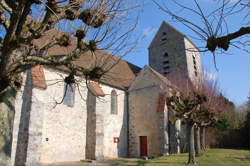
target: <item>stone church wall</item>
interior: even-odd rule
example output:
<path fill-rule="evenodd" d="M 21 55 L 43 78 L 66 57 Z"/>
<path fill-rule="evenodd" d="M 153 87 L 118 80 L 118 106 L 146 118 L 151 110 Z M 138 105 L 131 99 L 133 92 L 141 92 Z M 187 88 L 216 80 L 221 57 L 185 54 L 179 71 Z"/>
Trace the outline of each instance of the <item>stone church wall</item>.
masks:
<path fill-rule="evenodd" d="M 168 142 L 164 142 L 166 141 L 164 136 L 165 130 L 167 130 L 164 112 L 157 112 L 157 106 L 159 95 L 163 88 L 158 80 L 153 77 L 152 73 L 148 72 L 143 72 L 145 73 L 139 75 L 129 90 L 129 156 L 134 157 L 140 157 L 140 136 L 147 136 L 147 144 L 148 156 L 158 156 L 164 154 L 167 150 L 163 148 L 168 148 Z"/>
<path fill-rule="evenodd" d="M 75 101 L 74 106 L 68 106 L 64 104 L 56 104 L 56 102 L 61 102 L 64 94 L 64 86 L 63 77 L 68 76 L 64 73 L 50 69 L 44 68 L 46 80 L 48 86 L 47 89 L 43 89 L 32 87 L 30 73 L 25 73 L 25 79 L 27 74 L 26 83 L 24 80 L 24 87 L 18 94 L 16 105 L 16 110 L 13 135 L 12 156 L 12 166 L 16 160 L 17 161 L 25 162 L 28 165 L 33 165 L 37 163 L 52 163 L 70 161 L 79 161 L 85 159 L 87 120 L 87 106 L 86 102 L 88 90 L 84 82 L 75 91 Z M 103 92 L 108 95 L 104 97 L 98 97 L 96 105 L 96 128 L 95 132 L 98 137 L 96 137 L 96 148 L 95 155 L 98 156 L 113 158 L 120 156 L 126 156 L 127 142 L 127 122 L 125 117 L 127 113 L 126 104 L 125 95 L 124 91 L 116 89 L 119 95 L 118 100 L 118 115 L 110 115 L 110 93 L 113 88 L 102 84 Z M 114 143 L 113 141 L 114 137 L 119 137 L 119 143 Z"/>
<path fill-rule="evenodd" d="M 197 77 L 202 73 L 202 69 L 200 55 L 198 51 L 190 41 L 185 38 L 184 39 L 186 51 L 186 57 L 188 70 L 189 78 L 193 79 L 191 80 L 195 80 L 199 78 L 201 77 Z M 193 54 L 195 57 L 196 64 L 198 76 L 195 76 L 195 72 L 193 58 Z"/>
<path fill-rule="evenodd" d="M 149 48 L 149 63 L 150 67 L 151 67 L 163 75 L 167 75 L 165 74 L 164 73 L 164 61 L 168 60 L 169 62 L 169 72 L 174 72 L 172 71 L 179 72 L 186 72 L 187 70 L 187 65 L 185 55 L 185 50 L 184 37 L 172 27 L 166 23 L 162 23 L 162 24 L 152 42 Z M 165 56 L 166 52 L 168 56 Z"/>

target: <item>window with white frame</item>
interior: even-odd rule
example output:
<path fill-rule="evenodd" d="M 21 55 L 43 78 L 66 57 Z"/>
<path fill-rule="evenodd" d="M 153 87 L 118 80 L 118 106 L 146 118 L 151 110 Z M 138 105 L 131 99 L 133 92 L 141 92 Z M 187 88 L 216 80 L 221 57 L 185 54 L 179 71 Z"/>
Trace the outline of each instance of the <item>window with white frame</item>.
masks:
<path fill-rule="evenodd" d="M 117 99 L 118 95 L 117 97 L 117 92 L 114 90 L 112 90 L 111 93 L 111 114 L 118 114 L 118 103 Z"/>

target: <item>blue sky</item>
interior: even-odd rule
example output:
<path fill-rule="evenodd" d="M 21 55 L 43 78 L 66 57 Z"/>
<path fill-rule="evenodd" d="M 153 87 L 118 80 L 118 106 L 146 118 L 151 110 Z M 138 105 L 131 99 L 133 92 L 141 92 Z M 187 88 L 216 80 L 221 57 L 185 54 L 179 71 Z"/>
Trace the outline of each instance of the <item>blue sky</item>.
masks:
<path fill-rule="evenodd" d="M 237 105 L 239 105 L 245 102 L 250 91 L 250 55 L 244 51 L 231 47 L 227 54 L 217 54 L 216 58 L 217 66 L 219 70 L 217 72 L 214 66 L 212 54 L 210 53 L 201 53 L 202 61 L 203 68 L 213 76 L 217 78 L 219 82 L 221 91 L 223 92 L 223 94 Z M 127 60 L 141 67 L 148 64 L 148 52 L 147 48 L 154 36 L 162 21 L 166 21 L 188 36 L 193 35 L 191 31 L 183 26 L 182 24 L 172 21 L 170 17 L 166 14 L 160 10 L 150 0 L 146 0 L 146 1 L 139 23 L 138 28 L 138 32 L 146 36 L 141 42 L 140 42 L 135 50 L 125 58 Z M 228 21 L 229 31 L 232 32 L 238 29 L 240 25 L 239 19 L 242 15 L 235 15 L 227 19 Z M 209 0 L 203 0 L 202 5 L 205 9 L 212 5 Z M 205 43 L 195 40 L 191 38 L 192 41 L 199 46 L 204 46 Z M 189 18 L 195 22 L 200 20 L 196 17 L 190 14 Z"/>

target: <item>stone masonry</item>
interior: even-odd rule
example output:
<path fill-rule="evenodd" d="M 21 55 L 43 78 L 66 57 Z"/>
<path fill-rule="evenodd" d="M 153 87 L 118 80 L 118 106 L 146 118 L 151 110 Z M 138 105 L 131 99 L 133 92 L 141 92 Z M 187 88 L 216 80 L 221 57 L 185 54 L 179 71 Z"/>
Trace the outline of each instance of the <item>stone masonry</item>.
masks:
<path fill-rule="evenodd" d="M 183 34 L 167 23 L 163 22 L 160 27 L 153 40 L 148 48 L 149 52 L 149 65 L 154 69 L 171 80 L 171 74 L 182 73 L 189 77 L 192 80 L 198 79 L 202 71 L 200 57 L 197 47 L 193 44 L 191 40 Z M 195 72 L 198 72 L 196 77 Z"/>
<path fill-rule="evenodd" d="M 67 75 L 66 73 L 47 68 L 44 68 L 44 72 L 48 86 L 46 89 L 32 87 L 30 72 L 24 74 L 25 78 L 24 85 L 22 89 L 18 94 L 16 105 L 16 111 L 13 135 L 12 154 L 11 159 L 13 164 L 24 163 L 31 166 L 41 163 L 47 164 L 52 163 L 78 161 L 88 158 L 92 159 L 115 158 L 127 155 L 127 113 L 125 92 L 121 90 L 105 85 L 101 85 L 106 96 L 97 98 L 92 96 L 89 105 L 87 101 L 88 88 L 84 85 L 80 85 L 78 90 L 75 93 L 75 101 L 74 106 L 68 106 L 64 104 L 55 104 L 61 102 L 64 94 L 64 82 L 59 80 Z M 110 114 L 110 92 L 115 89 L 118 94 L 118 114 L 114 115 Z M 93 112 L 92 120 L 86 119 L 91 110 L 97 110 Z M 87 148 L 86 141 L 93 141 L 87 145 L 95 146 L 95 148 Z M 94 150 L 89 157 L 86 149 Z M 119 138 L 119 142 L 114 143 L 114 137 Z M 93 103 L 96 99 L 96 105 Z"/>

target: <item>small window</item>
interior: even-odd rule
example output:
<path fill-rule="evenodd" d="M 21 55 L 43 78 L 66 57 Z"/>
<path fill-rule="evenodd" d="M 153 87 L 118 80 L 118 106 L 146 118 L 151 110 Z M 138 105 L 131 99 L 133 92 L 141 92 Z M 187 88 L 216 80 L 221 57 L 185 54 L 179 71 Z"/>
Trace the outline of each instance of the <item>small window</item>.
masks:
<path fill-rule="evenodd" d="M 194 59 L 193 61 L 194 65 L 196 65 L 196 61 Z"/>
<path fill-rule="evenodd" d="M 164 53 L 164 57 L 168 57 L 168 53 Z"/>
<path fill-rule="evenodd" d="M 75 98 L 75 84 L 65 84 L 64 93 L 64 97 L 63 102 L 64 104 L 72 107 L 74 106 Z"/>
<path fill-rule="evenodd" d="M 162 38 L 161 41 L 166 41 L 168 39 L 166 38 Z"/>
<path fill-rule="evenodd" d="M 117 92 L 114 90 L 112 90 L 111 95 L 111 114 L 118 114 L 118 105 L 117 96 Z"/>
<path fill-rule="evenodd" d="M 164 36 L 168 34 L 165 32 L 162 33 L 163 37 Z"/>
<path fill-rule="evenodd" d="M 163 75 L 164 74 L 165 75 L 170 73 L 170 71 L 164 71 Z"/>
<path fill-rule="evenodd" d="M 198 73 L 199 72 L 195 71 L 195 75 L 197 78 L 198 74 Z"/>
<path fill-rule="evenodd" d="M 164 66 L 163 69 L 165 70 L 169 70 L 170 68 L 170 66 Z"/>
<path fill-rule="evenodd" d="M 164 62 L 163 60 L 163 64 L 169 64 L 169 60 L 165 60 Z"/>

